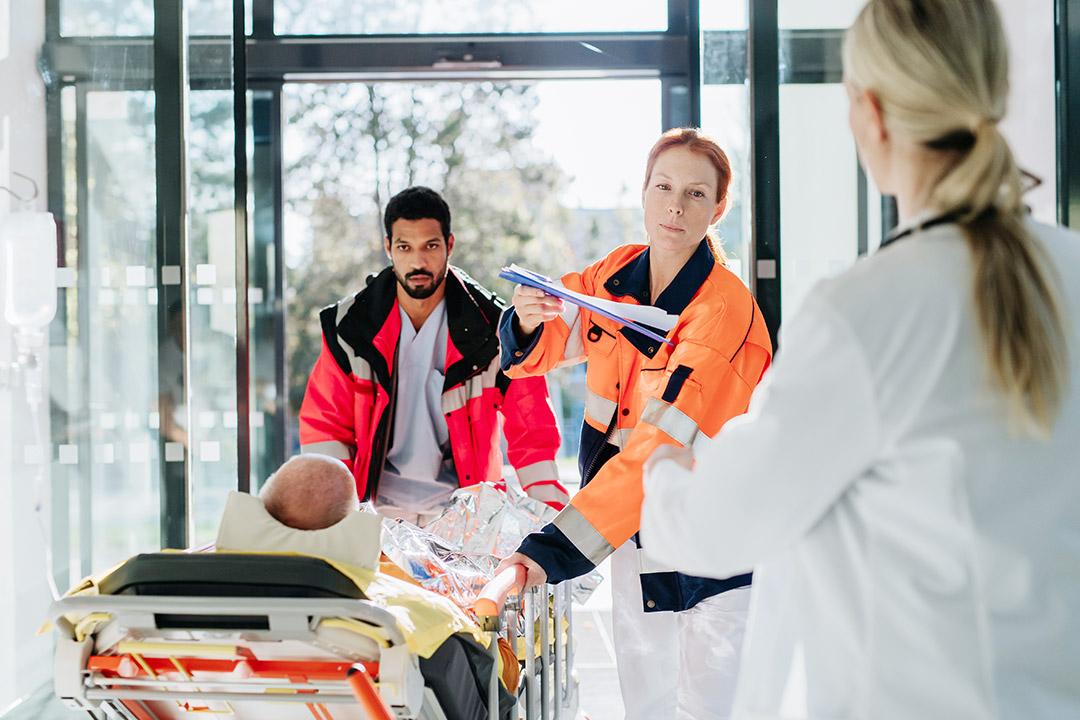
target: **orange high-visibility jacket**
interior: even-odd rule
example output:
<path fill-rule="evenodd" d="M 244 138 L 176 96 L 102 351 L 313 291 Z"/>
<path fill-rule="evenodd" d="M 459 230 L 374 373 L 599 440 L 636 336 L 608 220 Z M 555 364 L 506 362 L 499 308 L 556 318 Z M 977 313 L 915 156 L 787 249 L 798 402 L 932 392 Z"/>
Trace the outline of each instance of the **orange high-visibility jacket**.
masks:
<path fill-rule="evenodd" d="M 544 378 L 511 380 L 499 369 L 498 318 L 505 304 L 458 269 L 451 266 L 446 276 L 445 299 L 448 331 L 445 376 L 442 401 L 456 473 L 461 488 L 488 481 L 502 486 L 502 454 L 499 441 L 500 420 L 507 443 L 507 455 L 526 494 L 560 510 L 569 497 L 559 481 L 555 459 L 561 438 Z M 384 465 L 393 426 L 397 380 L 396 363 L 401 324 L 394 273 L 389 268 L 369 279 L 366 289 L 320 311 L 324 345 L 310 376 L 299 416 L 301 451 L 328 454 L 350 463 L 360 500 L 374 499 Z"/>
<path fill-rule="evenodd" d="M 584 487 L 550 525 L 526 538 L 519 550 L 539 563 L 553 584 L 588 572 L 639 530 L 643 463 L 660 444 L 691 445 L 698 437 L 715 435 L 727 420 L 745 412 L 752 392 L 772 360 L 769 332 L 755 300 L 741 280 L 718 261 L 707 239 L 698 248 L 654 305 L 680 317 L 667 336 L 674 346 L 660 343 L 596 314 L 568 303 L 562 316 L 541 326 L 532 337 L 522 338 L 512 307 L 504 313 L 500 326 L 504 369 L 512 379 L 543 374 L 556 367 L 587 360 L 587 394 L 579 460 Z M 566 274 L 561 281 L 570 290 L 625 303 L 650 304 L 649 253 L 647 246 L 626 244 L 580 273 Z M 643 604 L 646 610 L 683 610 L 712 595 L 749 584 L 749 573 L 725 580 L 695 578 L 649 564 L 642 553 Z"/>

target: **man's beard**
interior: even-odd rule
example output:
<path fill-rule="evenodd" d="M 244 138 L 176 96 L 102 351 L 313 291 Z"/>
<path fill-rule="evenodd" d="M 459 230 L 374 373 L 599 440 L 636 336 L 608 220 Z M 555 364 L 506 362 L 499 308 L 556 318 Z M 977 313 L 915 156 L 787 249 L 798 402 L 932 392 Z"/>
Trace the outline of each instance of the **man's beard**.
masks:
<path fill-rule="evenodd" d="M 394 274 L 399 284 L 410 297 L 416 299 L 426 299 L 432 296 L 440 287 L 446 276 L 446 268 L 444 267 L 443 271 L 436 276 L 426 271 L 412 271 L 403 276 L 399 274 L 395 267 Z M 434 279 L 425 287 L 411 287 L 407 282 L 414 277 L 428 277 Z"/>

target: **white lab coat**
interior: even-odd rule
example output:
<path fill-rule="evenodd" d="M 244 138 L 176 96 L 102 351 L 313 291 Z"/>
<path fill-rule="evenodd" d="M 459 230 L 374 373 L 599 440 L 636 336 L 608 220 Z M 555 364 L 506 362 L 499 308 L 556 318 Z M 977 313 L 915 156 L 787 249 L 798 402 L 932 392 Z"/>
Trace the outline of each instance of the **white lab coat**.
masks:
<path fill-rule="evenodd" d="M 748 415 L 731 420 L 717 436 L 695 447 L 696 469 L 691 472 L 665 460 L 646 475 L 641 534 L 654 559 L 694 574 L 724 577 L 755 568 L 750 617 L 735 705 L 735 718 L 812 718 L 876 720 L 895 718 L 1080 718 L 1080 236 L 1032 222 L 1060 275 L 1070 345 L 1071 385 L 1053 435 L 1045 443 L 1010 433 L 1004 402 L 991 390 L 974 312 L 970 255 L 956 226 L 940 226 L 901 240 L 817 288 L 784 329 L 778 360 L 753 397 Z"/>

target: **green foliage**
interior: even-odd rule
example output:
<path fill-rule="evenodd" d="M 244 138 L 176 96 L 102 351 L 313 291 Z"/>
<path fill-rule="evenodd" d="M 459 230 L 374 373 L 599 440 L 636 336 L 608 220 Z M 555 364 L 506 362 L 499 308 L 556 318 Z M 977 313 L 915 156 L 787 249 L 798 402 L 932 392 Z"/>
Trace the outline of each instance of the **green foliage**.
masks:
<path fill-rule="evenodd" d="M 321 347 L 318 309 L 360 289 L 366 276 L 388 265 L 383 249 L 382 207 L 393 194 L 413 184 L 425 184 L 442 193 L 451 207 L 456 245 L 452 261 L 489 288 L 507 297 L 511 286 L 497 278 L 498 269 L 514 261 L 557 275 L 574 262 L 567 235 L 568 218 L 556 195 L 567 179 L 556 164 L 533 146 L 535 94 L 530 85 L 481 83 L 293 85 L 286 88 L 288 162 L 285 183 L 287 212 L 301 220 L 288 226 L 306 227 L 304 234 L 286 235 L 290 407 L 299 408 L 309 371 Z"/>

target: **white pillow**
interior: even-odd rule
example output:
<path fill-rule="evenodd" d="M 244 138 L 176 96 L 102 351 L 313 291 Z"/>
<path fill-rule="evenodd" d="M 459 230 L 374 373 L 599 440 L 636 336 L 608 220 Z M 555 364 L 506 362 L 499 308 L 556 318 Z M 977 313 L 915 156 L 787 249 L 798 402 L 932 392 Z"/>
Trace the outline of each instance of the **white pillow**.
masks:
<path fill-rule="evenodd" d="M 381 518 L 375 514 L 353 511 L 337 524 L 321 530 L 300 530 L 289 527 L 276 520 L 266 509 L 260 498 L 244 493 L 230 491 L 221 521 L 215 546 L 217 550 L 260 552 L 293 552 L 318 556 L 340 562 L 373 570 L 377 568 L 381 550 Z"/>

